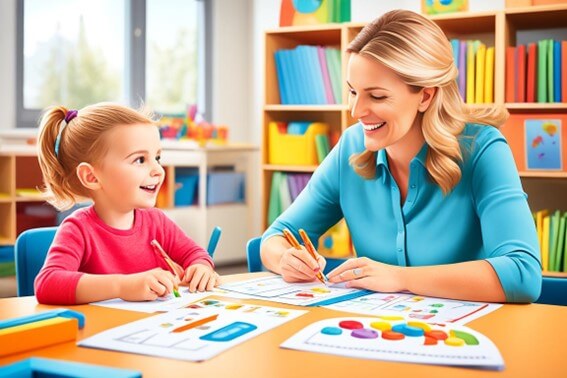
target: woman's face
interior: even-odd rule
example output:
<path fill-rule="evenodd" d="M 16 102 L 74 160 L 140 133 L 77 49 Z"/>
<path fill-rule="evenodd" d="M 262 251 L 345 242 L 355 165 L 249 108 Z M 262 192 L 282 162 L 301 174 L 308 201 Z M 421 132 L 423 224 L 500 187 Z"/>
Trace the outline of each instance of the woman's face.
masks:
<path fill-rule="evenodd" d="M 393 71 L 372 58 L 354 53 L 350 55 L 347 70 L 347 83 L 349 87 L 349 106 L 352 117 L 359 120 L 363 124 L 365 148 L 371 151 L 376 151 L 391 146 L 408 143 L 415 138 L 422 138 L 420 126 L 416 120 L 416 116 L 422 104 L 423 90 L 417 91 L 403 82 Z"/>

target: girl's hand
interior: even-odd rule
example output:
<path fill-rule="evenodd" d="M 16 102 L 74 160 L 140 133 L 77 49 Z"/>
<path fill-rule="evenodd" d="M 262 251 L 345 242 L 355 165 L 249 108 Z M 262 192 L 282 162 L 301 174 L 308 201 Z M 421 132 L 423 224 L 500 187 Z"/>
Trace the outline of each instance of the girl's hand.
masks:
<path fill-rule="evenodd" d="M 282 277 L 286 282 L 310 282 L 316 280 L 318 272 L 322 272 L 326 264 L 325 258 L 317 253 L 316 255 L 317 259 L 314 259 L 305 248 L 303 245 L 301 251 L 291 247 L 285 251 L 280 260 L 279 266 Z"/>
<path fill-rule="evenodd" d="M 405 290 L 405 286 L 402 277 L 402 267 L 389 265 L 374 261 L 365 257 L 348 260 L 329 273 L 327 277 L 331 283 L 337 283 L 346 282 L 347 287 L 366 289 L 374 291 L 385 292 L 397 292 Z"/>
<path fill-rule="evenodd" d="M 179 284 L 179 279 L 169 272 L 160 268 L 156 268 L 149 271 L 121 276 L 119 284 L 119 297 L 124 300 L 129 301 L 143 301 L 154 300 L 159 297 L 172 293 L 174 286 Z"/>
<path fill-rule="evenodd" d="M 204 264 L 197 263 L 190 266 L 186 270 L 181 284 L 188 286 L 189 292 L 204 291 L 211 291 L 214 287 L 218 286 L 220 279 L 219 275 L 208 265 Z"/>

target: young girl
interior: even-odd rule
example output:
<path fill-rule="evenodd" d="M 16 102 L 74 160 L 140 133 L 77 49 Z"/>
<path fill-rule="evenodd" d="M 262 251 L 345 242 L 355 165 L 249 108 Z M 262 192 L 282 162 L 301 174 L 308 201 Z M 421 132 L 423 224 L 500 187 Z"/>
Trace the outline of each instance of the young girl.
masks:
<path fill-rule="evenodd" d="M 219 282 L 213 263 L 207 252 L 184 234 L 181 229 L 165 216 L 163 212 L 154 208 L 157 195 L 164 179 L 164 170 L 159 163 L 161 150 L 158 128 L 148 115 L 117 104 L 101 103 L 75 111 L 60 106 L 47 109 L 41 121 L 39 141 L 39 162 L 43 173 L 48 201 L 59 209 L 67 209 L 81 199 L 87 198 L 93 201 L 93 206 L 78 210 L 64 220 L 58 230 L 43 267 L 35 281 L 35 294 L 40 303 L 61 305 L 86 303 L 118 297 L 130 301 L 152 300 L 172 292 L 177 283 L 187 284 L 190 292 L 210 290 Z M 179 266 L 175 276 L 170 272 L 164 259 L 153 250 L 152 240 L 157 241 Z"/>

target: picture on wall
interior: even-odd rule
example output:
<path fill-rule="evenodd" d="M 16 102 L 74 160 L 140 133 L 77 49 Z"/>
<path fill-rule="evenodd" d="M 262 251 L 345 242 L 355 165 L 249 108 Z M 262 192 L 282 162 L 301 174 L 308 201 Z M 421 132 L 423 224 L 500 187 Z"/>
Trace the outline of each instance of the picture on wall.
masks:
<path fill-rule="evenodd" d="M 529 170 L 562 170 L 561 119 L 526 119 L 524 123 L 526 167 Z"/>

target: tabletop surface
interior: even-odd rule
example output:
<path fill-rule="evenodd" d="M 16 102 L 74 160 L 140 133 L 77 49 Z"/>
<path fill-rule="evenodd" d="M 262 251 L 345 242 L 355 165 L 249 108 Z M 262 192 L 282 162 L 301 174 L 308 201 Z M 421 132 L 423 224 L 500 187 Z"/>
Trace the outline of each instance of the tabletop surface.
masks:
<path fill-rule="evenodd" d="M 347 316 L 347 313 L 321 308 L 308 308 L 308 313 L 230 349 L 204 362 L 191 362 L 79 347 L 73 341 L 1 358 L 0 366 L 29 357 L 45 357 L 140 370 L 144 377 L 202 376 L 213 377 L 288 377 L 293 376 L 312 377 L 331 376 L 361 377 L 379 374 L 383 377 L 416 376 L 441 377 L 518 376 L 545 377 L 567 375 L 567 326 L 567 307 L 535 304 L 506 304 L 499 309 L 467 324 L 471 328 L 489 337 L 499 349 L 506 366 L 502 372 L 477 369 L 359 359 L 285 349 L 278 347 L 282 342 L 311 323 L 327 318 Z M 149 314 L 88 305 L 67 306 L 86 315 L 86 326 L 78 332 L 78 339 L 83 339 L 107 329 L 150 316 Z M 25 315 L 61 306 L 39 305 L 34 297 L 0 298 L 0 320 Z M 259 277 L 269 273 L 247 273 L 223 277 L 223 283 Z M 224 298 L 232 302 L 254 303 L 277 307 L 298 308 L 284 304 L 246 299 Z"/>

